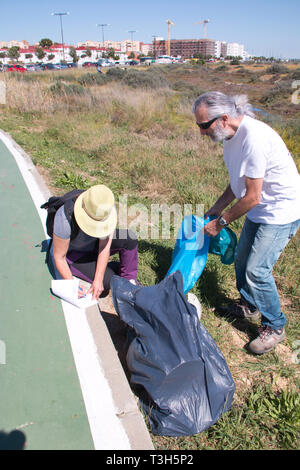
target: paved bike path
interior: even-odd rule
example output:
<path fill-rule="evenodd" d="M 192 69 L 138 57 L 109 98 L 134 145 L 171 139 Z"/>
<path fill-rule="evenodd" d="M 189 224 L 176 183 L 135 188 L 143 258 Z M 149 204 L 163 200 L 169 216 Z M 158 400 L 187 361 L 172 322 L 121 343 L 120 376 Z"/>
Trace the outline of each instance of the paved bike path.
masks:
<path fill-rule="evenodd" d="M 52 295 L 50 288 L 51 276 L 45 261 L 43 242 L 46 238 L 39 213 L 40 191 L 36 190 L 38 197 L 34 195 L 34 181 L 30 179 L 35 170 L 31 162 L 25 162 L 25 171 L 28 175 L 29 181 L 20 166 L 24 165 L 23 156 L 15 155 L 12 139 L 0 132 L 0 223 L 1 255 L 0 278 L 0 431 L 8 432 L 17 429 L 24 433 L 26 440 L 26 449 L 32 450 L 95 449 L 117 449 L 130 450 L 136 448 L 144 449 L 151 448 L 151 442 L 135 409 L 136 405 L 124 381 L 120 384 L 120 372 L 118 360 L 110 344 L 111 340 L 100 320 L 98 312 L 87 313 L 81 309 L 73 308 Z M 114 376 L 111 381 L 114 394 L 120 390 L 122 405 L 119 415 L 124 417 L 122 427 L 111 396 L 111 390 L 103 373 L 102 367 L 111 369 Z M 129 441 L 128 436 L 124 430 L 124 422 L 132 436 L 142 436 L 136 444 Z M 99 341 L 95 343 L 88 325 L 89 321 L 93 328 L 99 330 Z M 103 356 L 110 352 L 105 364 L 99 365 L 99 354 Z"/>
<path fill-rule="evenodd" d="M 52 296 L 49 287 L 50 276 L 45 261 L 45 254 L 41 250 L 41 244 L 45 237 L 40 219 L 14 159 L 4 144 L 0 140 L 0 157 L 1 161 L 0 180 L 1 248 L 1 259 L 0 280 L 1 292 L 0 339 L 5 345 L 5 357 L 0 366 L 1 387 L 0 396 L 0 429 L 8 432 L 16 428 L 22 431 L 26 435 L 28 449 L 93 449 L 93 443 L 83 401 L 60 300 Z"/>

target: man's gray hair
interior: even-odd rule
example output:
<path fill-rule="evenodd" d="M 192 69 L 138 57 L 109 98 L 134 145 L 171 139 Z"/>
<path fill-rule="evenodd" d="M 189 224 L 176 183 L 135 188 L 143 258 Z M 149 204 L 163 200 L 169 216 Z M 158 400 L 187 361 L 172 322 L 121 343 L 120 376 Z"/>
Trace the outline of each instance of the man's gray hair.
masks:
<path fill-rule="evenodd" d="M 239 95 L 229 96 L 219 92 L 208 92 L 201 95 L 194 102 L 192 110 L 194 115 L 198 107 L 203 106 L 207 107 L 208 114 L 208 118 L 212 119 L 217 116 L 225 114 L 233 118 L 237 118 L 246 115 L 256 118 L 255 117 L 252 106 L 248 101 L 247 95 Z"/>

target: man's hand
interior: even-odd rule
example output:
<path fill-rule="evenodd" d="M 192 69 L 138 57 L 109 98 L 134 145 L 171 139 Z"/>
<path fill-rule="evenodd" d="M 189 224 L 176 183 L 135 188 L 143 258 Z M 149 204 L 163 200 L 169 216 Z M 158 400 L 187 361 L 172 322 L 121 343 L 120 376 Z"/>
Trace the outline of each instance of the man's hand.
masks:
<path fill-rule="evenodd" d="M 221 231 L 223 227 L 218 223 L 218 219 L 213 219 L 213 220 L 207 223 L 204 227 L 204 234 L 208 236 L 213 237 L 217 236 L 220 231 Z"/>

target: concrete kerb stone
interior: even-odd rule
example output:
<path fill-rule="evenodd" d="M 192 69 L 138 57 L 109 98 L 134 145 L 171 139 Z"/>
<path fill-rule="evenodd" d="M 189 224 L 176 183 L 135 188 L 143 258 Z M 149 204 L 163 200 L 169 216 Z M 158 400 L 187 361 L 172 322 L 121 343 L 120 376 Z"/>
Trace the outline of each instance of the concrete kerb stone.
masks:
<path fill-rule="evenodd" d="M 91 329 L 97 349 L 99 360 L 104 372 L 104 374 L 110 386 L 116 408 L 116 414 L 125 430 L 131 445 L 132 450 L 149 450 L 154 449 L 151 439 L 133 393 L 130 387 L 109 333 L 103 318 L 99 313 L 100 304 L 89 307 L 86 311 L 87 319 Z"/>
<path fill-rule="evenodd" d="M 116 411 L 116 414 L 129 440 L 132 450 L 152 450 L 154 447 L 145 423 L 127 379 L 111 337 L 101 313 L 101 299 L 99 305 L 95 305 L 85 310 L 86 317 L 96 346 L 99 363 L 107 380 L 110 387 Z M 29 172 L 34 179 L 39 191 L 39 198 L 33 201 L 42 220 L 46 221 L 46 211 L 40 210 L 40 205 L 50 197 L 51 193 L 42 177 L 34 165 L 30 157 L 12 138 L 8 133 L 0 130 L 0 134 L 9 146 L 15 149 L 24 160 L 25 170 Z M 111 311 L 109 313 L 117 315 Z"/>

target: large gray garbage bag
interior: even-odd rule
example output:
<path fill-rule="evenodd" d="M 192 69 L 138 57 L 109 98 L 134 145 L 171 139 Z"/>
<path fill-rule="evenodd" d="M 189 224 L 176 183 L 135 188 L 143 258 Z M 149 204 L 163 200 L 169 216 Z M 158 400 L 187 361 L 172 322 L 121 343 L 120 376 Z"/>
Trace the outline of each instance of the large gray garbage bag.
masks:
<path fill-rule="evenodd" d="M 230 408 L 235 388 L 233 380 L 225 360 L 215 342 L 200 322 L 195 307 L 187 301 L 183 291 L 183 285 L 181 273 L 177 271 L 158 284 L 150 287 L 137 287 L 122 277 L 114 276 L 112 282 L 112 295 L 115 308 L 121 319 L 130 327 L 133 333 L 127 354 L 127 363 L 131 376 L 131 381 L 140 391 L 140 399 L 143 410 L 148 417 L 153 434 L 173 436 L 191 435 L 201 432 L 215 423 L 223 413 Z"/>

